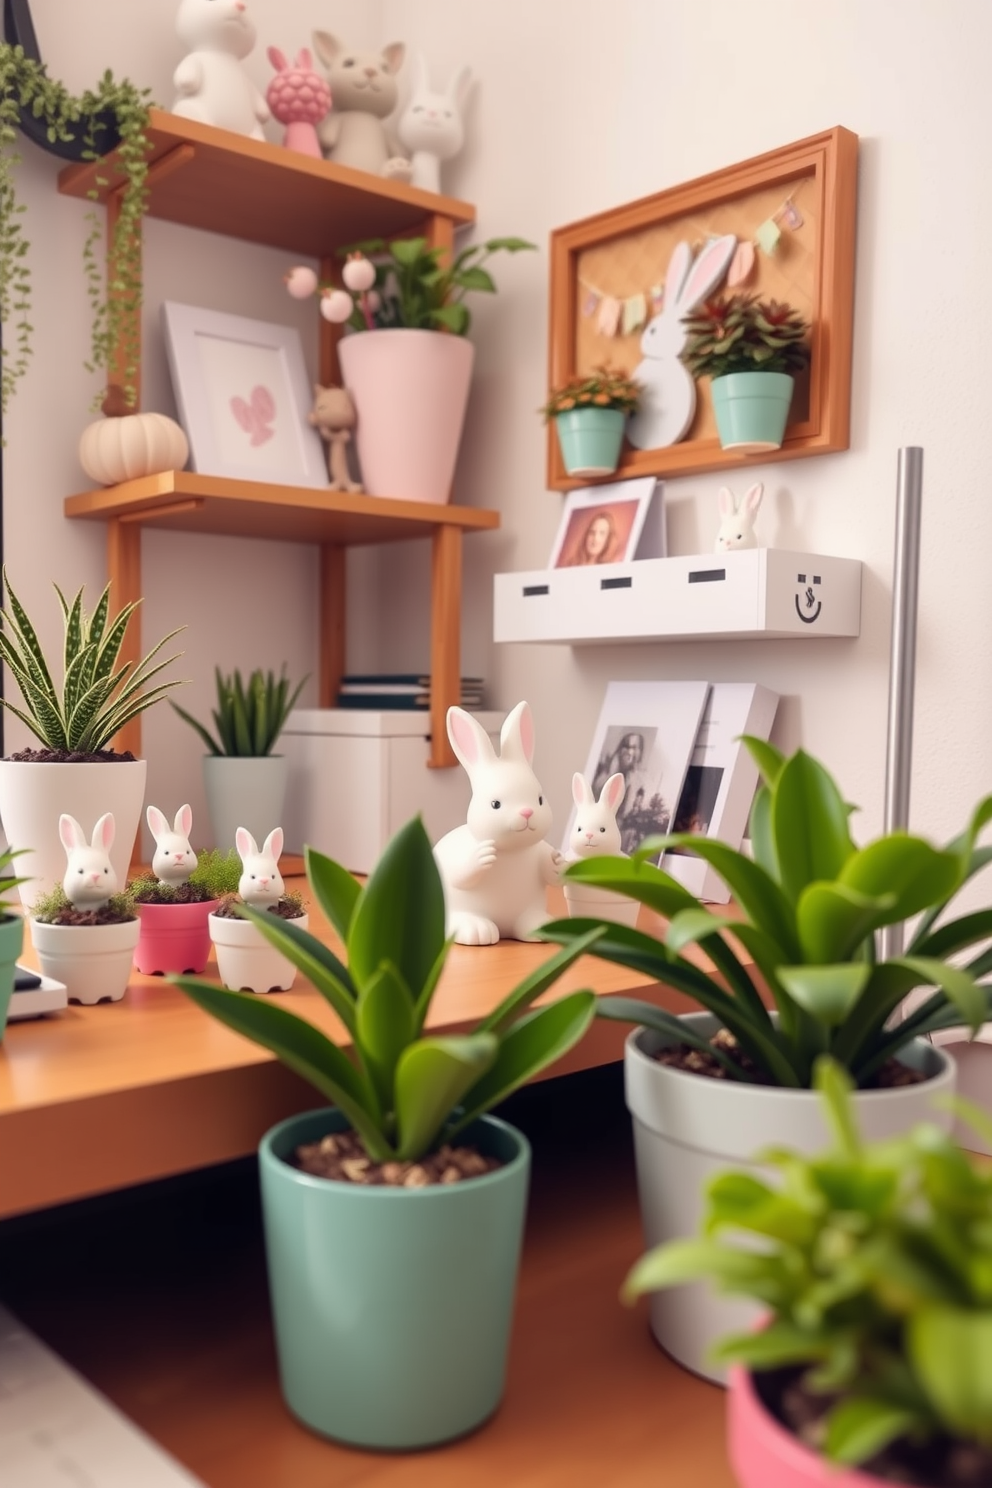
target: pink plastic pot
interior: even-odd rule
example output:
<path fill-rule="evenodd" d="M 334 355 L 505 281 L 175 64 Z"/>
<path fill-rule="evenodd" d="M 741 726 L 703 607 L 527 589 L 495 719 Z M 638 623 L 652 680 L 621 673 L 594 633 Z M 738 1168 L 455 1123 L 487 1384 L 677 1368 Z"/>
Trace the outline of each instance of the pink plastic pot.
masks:
<path fill-rule="evenodd" d="M 852 1469 L 841 1469 L 828 1463 L 804 1445 L 768 1412 L 755 1390 L 752 1376 L 740 1366 L 733 1366 L 729 1373 L 728 1420 L 728 1449 L 731 1466 L 741 1488 L 885 1488 L 880 1478 Z"/>
<path fill-rule="evenodd" d="M 200 973 L 205 969 L 211 949 L 208 917 L 220 901 L 214 900 L 200 903 L 163 905 L 149 904 L 136 904 L 140 920 L 140 934 L 134 954 L 134 966 L 142 974 Z"/>

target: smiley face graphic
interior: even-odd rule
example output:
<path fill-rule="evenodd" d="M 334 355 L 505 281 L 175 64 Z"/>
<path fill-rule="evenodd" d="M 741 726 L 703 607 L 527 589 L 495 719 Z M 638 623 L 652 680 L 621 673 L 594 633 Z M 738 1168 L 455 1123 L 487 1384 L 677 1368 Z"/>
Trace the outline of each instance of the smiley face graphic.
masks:
<path fill-rule="evenodd" d="M 803 592 L 795 594 L 795 605 L 798 617 L 805 624 L 810 625 L 816 622 L 822 610 L 822 602 L 816 594 L 814 586 L 819 586 L 822 578 L 818 575 L 811 575 L 811 583 L 807 583 L 807 575 L 800 573 L 797 577 L 797 583 L 803 587 Z"/>

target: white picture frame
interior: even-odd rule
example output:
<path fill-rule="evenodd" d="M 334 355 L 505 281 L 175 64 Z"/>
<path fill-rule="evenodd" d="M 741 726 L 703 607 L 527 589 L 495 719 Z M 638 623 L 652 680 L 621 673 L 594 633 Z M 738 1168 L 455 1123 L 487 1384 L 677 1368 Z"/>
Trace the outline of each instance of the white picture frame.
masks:
<path fill-rule="evenodd" d="M 663 485 L 653 476 L 576 488 L 567 495 L 548 564 L 549 568 L 628 562 L 637 557 L 666 557 Z"/>
<path fill-rule="evenodd" d="M 326 488 L 329 483 L 321 436 L 306 420 L 313 401 L 299 333 L 295 328 L 169 301 L 162 306 L 166 350 L 180 421 L 190 444 L 190 468 L 202 474 L 276 484 Z"/>
<path fill-rule="evenodd" d="M 758 768 L 739 736 L 746 734 L 768 740 L 772 729 L 780 695 L 756 683 L 714 683 L 710 691 L 670 829 L 674 831 L 697 831 L 739 850 L 745 836 L 759 776 Z M 730 890 L 718 873 L 708 864 L 688 851 L 665 852 L 660 866 L 698 898 L 723 905 L 731 900 Z"/>
<path fill-rule="evenodd" d="M 619 772 L 625 776 L 625 793 L 617 812 L 622 851 L 631 854 L 646 837 L 668 832 L 693 752 L 710 688 L 707 681 L 654 681 L 650 682 L 609 682 L 588 754 L 584 773 L 597 798 L 609 775 Z M 573 804 L 561 849 L 567 856 L 577 812 Z"/>

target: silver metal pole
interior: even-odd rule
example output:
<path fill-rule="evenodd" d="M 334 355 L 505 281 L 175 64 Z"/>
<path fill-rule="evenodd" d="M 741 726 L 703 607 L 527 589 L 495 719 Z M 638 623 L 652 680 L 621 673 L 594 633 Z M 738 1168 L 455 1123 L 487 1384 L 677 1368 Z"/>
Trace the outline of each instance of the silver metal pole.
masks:
<path fill-rule="evenodd" d="M 922 491 L 923 448 L 910 446 L 900 449 L 898 459 L 895 546 L 893 576 L 893 595 L 884 817 L 885 832 L 908 828 L 912 757 Z M 901 924 L 884 928 L 881 934 L 881 950 L 884 958 L 899 955 L 903 947 L 905 927 Z"/>

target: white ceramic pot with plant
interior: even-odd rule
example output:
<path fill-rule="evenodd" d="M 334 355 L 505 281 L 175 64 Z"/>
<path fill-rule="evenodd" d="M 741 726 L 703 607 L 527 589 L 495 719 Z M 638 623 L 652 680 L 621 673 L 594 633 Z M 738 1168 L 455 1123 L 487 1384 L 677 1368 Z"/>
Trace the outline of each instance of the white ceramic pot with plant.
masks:
<path fill-rule="evenodd" d="M 367 252 L 350 253 L 341 271 L 345 288 L 320 285 L 294 269 L 288 279 L 291 294 L 301 282 L 321 292 L 321 313 L 329 321 L 351 327 L 337 347 L 343 380 L 354 402 L 357 416 L 355 441 L 365 491 L 370 495 L 429 503 L 449 501 L 472 374 L 474 348 L 466 339 L 471 317 L 463 297 L 470 291 L 495 291 L 495 285 L 484 263 L 497 251 L 515 252 L 535 246 L 516 238 L 491 239 L 456 252 L 430 247 L 424 237 L 365 245 Z"/>
<path fill-rule="evenodd" d="M 203 759 L 203 774 L 214 845 L 223 852 L 233 849 L 237 827 L 245 827 L 259 841 L 282 819 L 288 775 L 288 760 L 271 752 L 307 679 L 303 679 L 290 694 L 290 682 L 284 673 L 277 679 L 272 671 L 253 670 L 246 684 L 237 668 L 230 677 L 215 669 L 217 703 L 212 712 L 215 734 L 175 703 L 175 711 L 196 731 L 209 750 Z"/>
<path fill-rule="evenodd" d="M 119 893 L 119 881 L 110 856 L 115 834 L 114 815 L 106 813 L 98 819 L 89 840 L 81 824 L 70 815 L 62 813 L 59 824 L 59 836 L 67 858 L 62 882 L 35 903 L 30 923 L 32 939 L 43 974 L 65 984 L 69 1000 L 87 1004 L 119 1001 L 127 989 L 141 924 L 128 895 Z"/>
<path fill-rule="evenodd" d="M 259 993 L 290 990 L 295 978 L 296 968 L 281 950 L 269 941 L 254 921 L 239 914 L 240 907 L 245 906 L 292 922 L 299 930 L 307 930 L 309 922 L 299 895 L 287 894 L 278 865 L 285 837 L 280 827 L 269 832 L 260 849 L 253 835 L 242 826 L 236 830 L 236 844 L 242 863 L 237 895 L 229 897 L 208 919 L 210 937 L 216 951 L 218 971 L 224 985 L 232 990 Z"/>
<path fill-rule="evenodd" d="M 745 739 L 764 778 L 750 819 L 753 857 L 697 833 L 649 839 L 632 859 L 600 858 L 570 866 L 565 879 L 622 891 L 670 921 L 663 942 L 635 930 L 610 925 L 593 952 L 693 998 L 706 1012 L 679 1018 L 639 999 L 602 998 L 596 1015 L 641 1026 L 628 1040 L 625 1061 L 627 1095 L 634 1122 L 642 1212 L 649 1242 L 696 1232 L 705 1182 L 730 1160 L 749 1173 L 750 1154 L 790 1138 L 811 1152 L 824 1133 L 810 1085 L 817 1055 L 830 1052 L 851 1073 L 859 1116 L 872 1136 L 895 1135 L 925 1114 L 947 1127 L 951 1114 L 931 1109 L 932 1097 L 954 1092 L 954 1064 L 922 1039 L 932 1031 L 963 1024 L 975 1031 L 992 1015 L 992 994 L 958 958 L 987 939 L 992 911 L 948 920 L 949 903 L 984 863 L 976 836 L 992 814 L 992 796 L 978 805 L 966 830 L 943 850 L 905 832 L 890 833 L 859 849 L 850 836 L 850 807 L 826 769 L 801 750 L 788 759 L 762 740 Z M 708 1350 L 713 1340 L 741 1322 L 724 1299 L 714 1302 L 698 1287 L 667 1292 L 652 1305 L 652 1330 L 665 1348 L 694 1371 L 715 1378 Z M 693 852 L 722 875 L 737 903 L 740 917 L 717 914 L 647 858 L 671 846 Z M 905 953 L 883 961 L 874 943 L 878 930 L 919 916 Z M 538 933 L 566 944 L 595 924 L 594 919 L 556 921 Z M 891 1022 L 903 999 L 919 986 L 936 988 L 905 1020 Z M 767 987 L 774 1009 L 765 1007 L 755 979 Z"/>
<path fill-rule="evenodd" d="M 732 1364 L 728 1402 L 728 1454 L 740 1488 L 883 1488 L 887 1484 L 964 1488 L 992 1482 L 992 1293 L 988 1281 L 992 1224 L 992 1177 L 929 1120 L 894 1139 L 875 1143 L 864 1128 L 843 1069 L 822 1057 L 814 1073 L 830 1138 L 810 1154 L 783 1130 L 768 1173 L 743 1184 L 735 1166 L 713 1177 L 699 1233 L 651 1251 L 636 1264 L 623 1287 L 627 1299 L 693 1278 L 749 1300 L 751 1311 L 762 1313 L 762 1325 L 720 1340 L 719 1358 Z"/>
<path fill-rule="evenodd" d="M 4 569 L 5 599 L 0 651 L 21 691 L 23 707 L 3 698 L 4 706 L 30 728 L 42 746 L 0 761 L 0 819 L 9 844 L 23 853 L 18 866 L 25 880 L 20 889 L 21 902 L 28 908 L 62 879 L 65 864 L 59 842 L 59 818 L 64 812 L 89 826 L 109 808 L 118 826 L 110 856 L 119 882 L 124 883 L 141 817 L 147 762 L 116 754 L 109 746 L 119 730 L 179 683 L 154 681 L 178 656 L 159 661 L 159 652 L 179 631 L 169 633 L 134 667 L 116 665 L 135 606 L 129 603 L 114 618 L 109 615 L 109 584 L 90 616 L 83 611 L 81 588 L 70 602 L 57 590 L 64 621 L 64 675 L 59 686 L 42 651 L 35 628 L 14 593 Z"/>
<path fill-rule="evenodd" d="M 741 293 L 709 300 L 683 318 L 687 340 L 680 357 L 695 379 L 707 375 L 721 447 L 750 454 L 779 448 L 783 441 L 793 396 L 795 375 L 808 368 L 811 352 L 807 341 L 809 322 L 793 307 L 773 300 L 761 301 L 753 294 Z"/>

